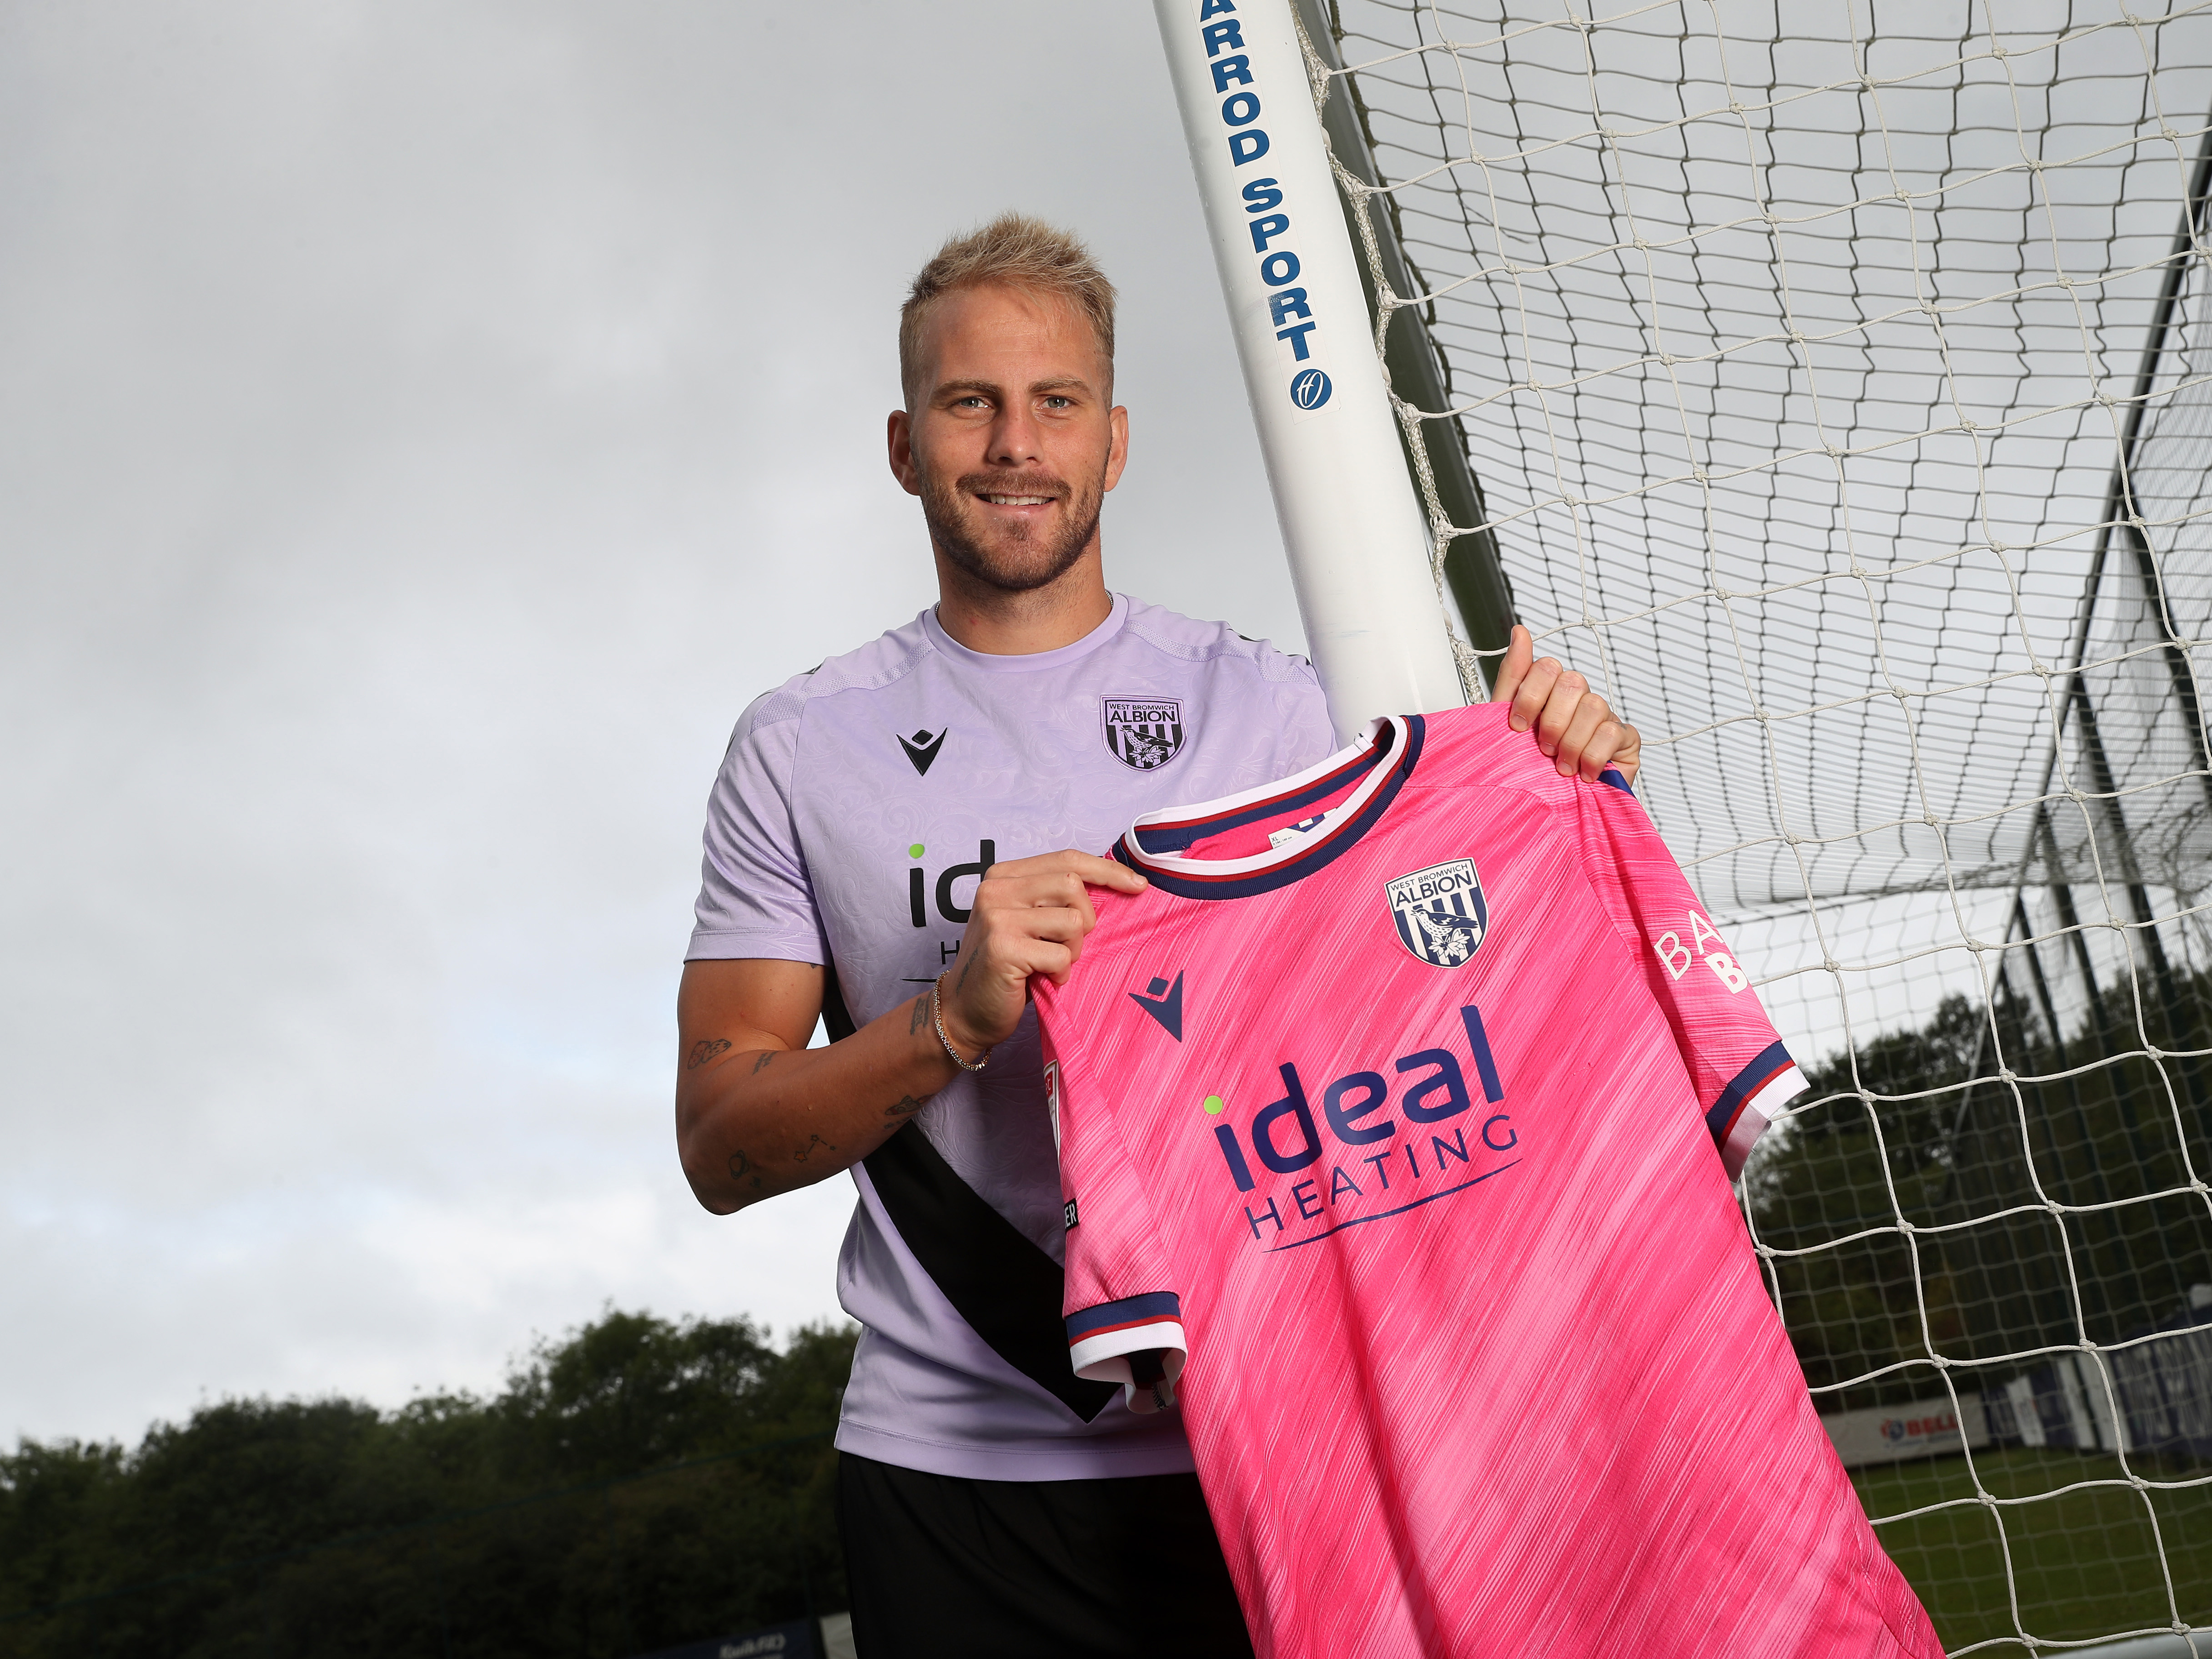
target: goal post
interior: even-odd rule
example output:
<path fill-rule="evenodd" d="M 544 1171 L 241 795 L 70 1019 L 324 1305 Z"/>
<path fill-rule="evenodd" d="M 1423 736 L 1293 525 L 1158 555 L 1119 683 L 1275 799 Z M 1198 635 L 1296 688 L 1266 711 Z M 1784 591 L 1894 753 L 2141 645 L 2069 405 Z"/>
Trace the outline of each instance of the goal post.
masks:
<path fill-rule="evenodd" d="M 1436 502 L 1429 527 L 1434 545 L 1443 550 L 1437 566 L 1471 659 L 1462 668 L 1469 690 L 1487 690 L 1507 646 L 1515 618 L 1510 583 L 1502 566 L 1483 493 L 1467 453 L 1464 434 L 1457 422 L 1426 417 L 1455 404 L 1449 366 L 1429 331 L 1430 307 L 1411 300 L 1425 288 L 1404 247 L 1393 196 L 1383 192 L 1357 88 L 1345 75 L 1323 0 L 1292 0 L 1304 45 L 1328 76 L 1320 89 L 1322 124 L 1342 185 L 1341 203 L 1356 248 L 1364 293 L 1381 342 L 1383 363 L 1398 408 L 1407 465 L 1422 495 Z"/>
<path fill-rule="evenodd" d="M 1366 300 L 1321 131 L 1289 0 L 1155 0 L 1158 18 L 1309 644 L 1340 739 L 1377 715 L 1455 707 L 1467 700 L 1431 569 L 1429 523 L 1407 470 L 1396 417 L 1373 344 Z"/>
<path fill-rule="evenodd" d="M 2212 0 L 1940 0 L 1819 9 L 1692 0 L 1155 0 L 1301 601 L 1340 724 L 1381 708 L 1393 637 L 1428 662 L 1447 631 L 1464 686 L 1514 620 L 1588 674 L 1645 738 L 1638 792 L 1712 916 L 1763 974 L 1759 994 L 1814 1084 L 1761 1142 L 1741 1188 L 1747 1231 L 1815 1401 L 1877 1528 L 1954 1651 L 2026 1651 L 2163 1633 L 2212 1652 L 2212 764 L 2203 678 L 2212 647 Z M 1324 434 L 1282 408 L 1290 316 L 1273 316 L 1258 220 L 1280 213 L 1311 281 L 1298 280 L 1346 419 Z M 1280 204 L 1243 193 L 1261 175 L 1287 191 Z"/>

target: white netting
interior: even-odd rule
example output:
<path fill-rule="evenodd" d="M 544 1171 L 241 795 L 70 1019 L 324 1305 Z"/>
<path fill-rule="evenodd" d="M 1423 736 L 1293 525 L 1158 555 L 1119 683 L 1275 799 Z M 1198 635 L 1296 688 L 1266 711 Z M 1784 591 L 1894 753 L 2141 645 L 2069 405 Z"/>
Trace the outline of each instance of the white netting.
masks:
<path fill-rule="evenodd" d="M 1448 407 L 1402 406 L 1409 422 L 1455 422 L 1522 622 L 1599 683 L 1647 738 L 1640 793 L 1762 981 L 1776 1021 L 1818 1073 L 1815 1091 L 1761 1149 L 1745 1198 L 1778 1299 L 1826 1414 L 1948 1401 L 1977 1444 L 1966 1454 L 1856 1468 L 1863 1495 L 1953 1650 L 2045 1645 L 2212 1624 L 2212 921 L 2205 908 L 2212 786 L 2196 690 L 2212 626 L 2212 276 L 2200 212 L 2212 87 L 2212 6 L 1917 1 L 1583 6 L 1302 0 L 1318 93 L 1357 112 L 1334 146 L 1390 328 L 1419 316 L 1442 362 Z M 1423 483 L 1441 541 L 1474 531 Z M 1412 289 L 1389 282 L 1394 240 Z"/>

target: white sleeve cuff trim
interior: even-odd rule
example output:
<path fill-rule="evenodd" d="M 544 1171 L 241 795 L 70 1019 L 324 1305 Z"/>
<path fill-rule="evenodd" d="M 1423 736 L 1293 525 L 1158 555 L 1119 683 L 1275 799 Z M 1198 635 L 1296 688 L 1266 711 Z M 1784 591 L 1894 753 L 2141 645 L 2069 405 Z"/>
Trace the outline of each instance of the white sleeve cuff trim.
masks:
<path fill-rule="evenodd" d="M 1778 1073 L 1743 1104 L 1721 1149 L 1726 1172 L 1732 1182 L 1739 1177 L 1753 1147 L 1771 1122 L 1790 1099 L 1810 1086 L 1801 1069 L 1793 1063 Z"/>
<path fill-rule="evenodd" d="M 1173 1402 L 1173 1386 L 1183 1369 L 1188 1343 L 1178 1320 L 1158 1320 L 1094 1334 L 1071 1344 L 1071 1359 L 1077 1375 L 1088 1380 L 1121 1383 L 1125 1391 L 1125 1402 L 1132 1411 L 1142 1414 L 1161 1410 Z M 1163 1382 L 1141 1388 L 1134 1382 L 1127 1355 L 1146 1350 L 1162 1350 Z"/>
<path fill-rule="evenodd" d="M 1799 1067 L 1793 1063 L 1774 1077 L 1746 1103 L 1747 1111 L 1757 1111 L 1764 1121 L 1771 1121 L 1790 1098 L 1810 1087 L 1809 1082 Z"/>

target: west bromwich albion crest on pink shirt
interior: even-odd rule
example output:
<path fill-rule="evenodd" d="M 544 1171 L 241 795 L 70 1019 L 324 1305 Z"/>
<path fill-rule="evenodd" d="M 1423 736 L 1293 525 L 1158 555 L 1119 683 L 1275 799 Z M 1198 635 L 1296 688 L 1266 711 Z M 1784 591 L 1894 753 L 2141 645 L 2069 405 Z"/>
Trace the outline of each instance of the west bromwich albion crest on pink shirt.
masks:
<path fill-rule="evenodd" d="M 1066 1322 L 1076 1370 L 1128 1385 L 1132 1406 L 1183 1411 L 1208 1501 L 1261 1659 L 1362 1656 L 1927 1656 L 1942 1650 L 1912 1591 L 1881 1549 L 1822 1428 L 1761 1279 L 1729 1183 L 1771 1110 L 1805 1085 L 1747 981 L 1625 782 L 1563 779 L 1495 706 L 1378 722 L 1356 746 L 1275 787 L 1139 819 L 1115 850 L 1153 884 L 1139 896 L 1095 892 L 1099 920 L 1067 988 L 1036 984 L 1065 1195 Z"/>

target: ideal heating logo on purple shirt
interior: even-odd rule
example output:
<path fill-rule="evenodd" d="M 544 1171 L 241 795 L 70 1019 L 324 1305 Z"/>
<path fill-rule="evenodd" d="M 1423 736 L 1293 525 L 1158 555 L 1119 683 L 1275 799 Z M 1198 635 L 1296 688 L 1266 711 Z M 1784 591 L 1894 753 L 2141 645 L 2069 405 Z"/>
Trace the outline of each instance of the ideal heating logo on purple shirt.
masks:
<path fill-rule="evenodd" d="M 1241 1134 L 1234 1123 L 1223 1121 L 1212 1129 L 1237 1190 L 1254 1241 L 1270 1252 L 1298 1247 L 1352 1227 L 1396 1216 L 1476 1185 L 1519 1162 L 1493 1160 L 1519 1145 L 1510 1114 L 1498 1110 L 1477 1121 L 1459 1056 L 1442 1045 L 1395 1058 L 1389 1066 L 1404 1085 L 1395 1101 L 1382 1069 L 1362 1069 L 1334 1079 L 1319 1091 L 1319 1120 L 1295 1061 L 1277 1066 L 1282 1096 L 1258 1110 Z M 1505 1096 L 1477 1006 L 1460 1009 L 1462 1028 L 1486 1103 L 1502 1106 Z M 1254 1164 L 1275 1176 L 1298 1177 L 1289 1185 L 1273 1180 L 1261 1204 Z M 1216 1116 L 1224 1109 L 1219 1096 L 1208 1096 L 1205 1110 Z"/>
<path fill-rule="evenodd" d="M 913 927 L 923 928 L 932 925 L 927 900 L 933 896 L 938 912 L 946 922 L 963 927 L 969 919 L 971 909 L 954 903 L 954 884 L 966 878 L 980 879 L 996 860 L 995 841 L 982 838 L 979 843 L 976 860 L 953 863 L 936 873 L 933 892 L 927 868 L 918 863 L 909 867 L 908 884 L 909 918 Z M 919 842 L 907 849 L 909 859 L 922 860 L 927 849 Z"/>

